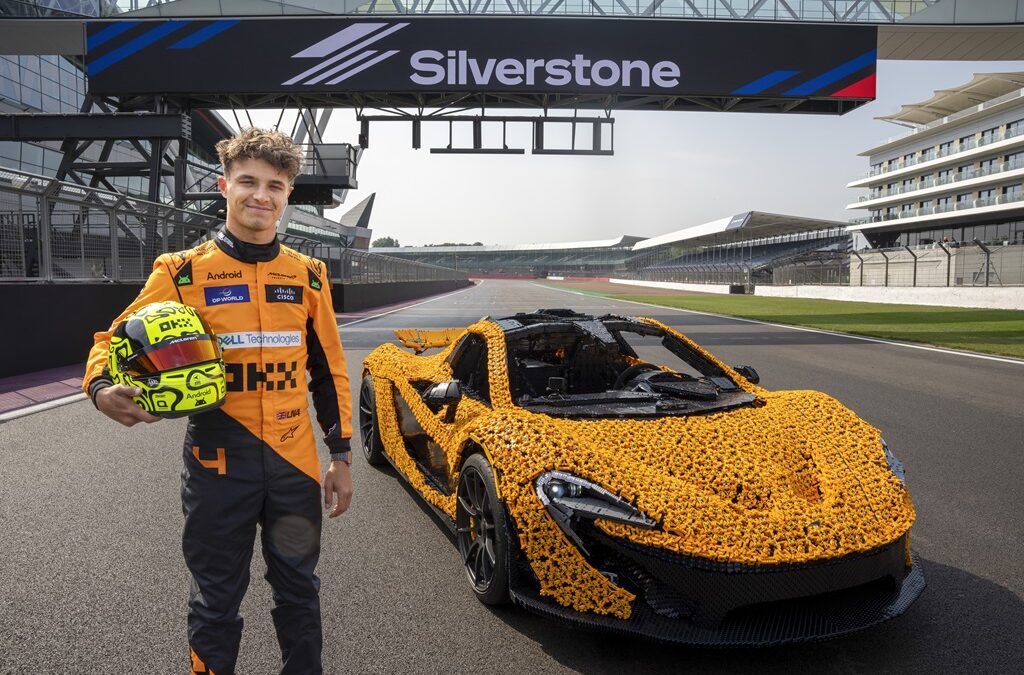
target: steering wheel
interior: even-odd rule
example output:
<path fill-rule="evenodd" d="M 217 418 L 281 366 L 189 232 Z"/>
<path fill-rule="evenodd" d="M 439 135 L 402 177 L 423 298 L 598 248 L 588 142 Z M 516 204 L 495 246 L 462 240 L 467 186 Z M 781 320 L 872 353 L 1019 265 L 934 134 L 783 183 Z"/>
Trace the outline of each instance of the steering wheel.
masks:
<path fill-rule="evenodd" d="M 661 370 L 659 367 L 651 363 L 641 362 L 628 367 L 619 374 L 613 386 L 614 389 L 621 389 L 625 384 L 644 372 L 655 370 Z"/>

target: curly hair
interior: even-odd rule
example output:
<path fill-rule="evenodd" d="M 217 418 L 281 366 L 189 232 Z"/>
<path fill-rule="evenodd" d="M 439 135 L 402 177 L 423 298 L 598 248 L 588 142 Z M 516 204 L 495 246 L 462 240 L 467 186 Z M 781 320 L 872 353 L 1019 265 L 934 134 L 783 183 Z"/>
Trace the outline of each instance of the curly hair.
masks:
<path fill-rule="evenodd" d="M 300 172 L 304 157 L 301 147 L 285 134 L 274 130 L 252 127 L 241 130 L 236 136 L 219 141 L 215 146 L 225 174 L 230 173 L 233 161 L 243 159 L 262 159 L 289 176 L 289 180 L 293 181 Z"/>

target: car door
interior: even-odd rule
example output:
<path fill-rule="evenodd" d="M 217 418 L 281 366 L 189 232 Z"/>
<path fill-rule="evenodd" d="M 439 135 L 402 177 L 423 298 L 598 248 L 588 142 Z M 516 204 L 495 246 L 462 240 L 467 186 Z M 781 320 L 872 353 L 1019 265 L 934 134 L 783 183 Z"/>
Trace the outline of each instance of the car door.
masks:
<path fill-rule="evenodd" d="M 396 405 L 399 425 L 407 450 L 429 485 L 444 494 L 450 494 L 454 489 L 454 467 L 449 466 L 444 444 L 454 437 L 459 438 L 458 431 L 491 408 L 486 340 L 481 336 L 470 333 L 463 337 L 453 350 L 448 362 L 453 372 L 452 379 L 444 382 L 418 382 L 412 383 L 429 412 L 424 412 L 423 406 L 412 406 L 396 391 Z M 421 411 L 414 415 L 413 409 Z"/>

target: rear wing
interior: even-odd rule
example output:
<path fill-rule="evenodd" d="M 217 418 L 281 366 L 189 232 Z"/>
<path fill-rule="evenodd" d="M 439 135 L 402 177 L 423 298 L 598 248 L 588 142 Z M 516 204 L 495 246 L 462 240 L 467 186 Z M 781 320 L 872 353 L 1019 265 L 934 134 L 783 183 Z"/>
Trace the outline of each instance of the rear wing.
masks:
<path fill-rule="evenodd" d="M 403 346 L 413 350 L 417 355 L 429 349 L 444 347 L 449 345 L 465 332 L 466 328 L 446 328 L 431 330 L 407 329 L 397 329 L 393 332 Z"/>

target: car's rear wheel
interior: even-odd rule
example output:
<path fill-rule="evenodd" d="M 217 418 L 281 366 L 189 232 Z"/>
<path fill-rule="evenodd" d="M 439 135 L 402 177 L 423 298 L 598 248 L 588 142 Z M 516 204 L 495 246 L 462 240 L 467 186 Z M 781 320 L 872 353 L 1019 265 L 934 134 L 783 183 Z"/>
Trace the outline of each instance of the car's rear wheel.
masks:
<path fill-rule="evenodd" d="M 371 466 L 382 466 L 387 463 L 380 434 L 376 408 L 376 399 L 372 376 L 367 375 L 362 379 L 359 401 L 359 425 L 364 457 Z"/>
<path fill-rule="evenodd" d="M 506 603 L 509 598 L 509 529 L 503 505 L 498 501 L 492 468 L 483 454 L 473 454 L 466 459 L 462 466 L 457 491 L 456 520 L 458 548 L 462 557 L 469 582 L 478 599 L 485 604 L 494 605 Z"/>

